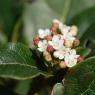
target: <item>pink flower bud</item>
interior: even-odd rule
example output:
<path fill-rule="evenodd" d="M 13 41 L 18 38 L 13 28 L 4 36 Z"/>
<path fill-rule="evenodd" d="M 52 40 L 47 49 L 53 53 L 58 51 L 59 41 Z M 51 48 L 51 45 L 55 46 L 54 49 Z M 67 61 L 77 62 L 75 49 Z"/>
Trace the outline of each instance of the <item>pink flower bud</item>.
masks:
<path fill-rule="evenodd" d="M 49 35 L 45 37 L 47 41 L 48 41 L 52 40 L 52 36 L 50 35 Z"/>
<path fill-rule="evenodd" d="M 79 61 L 77 62 L 83 62 L 84 61 L 84 57 L 80 56 L 80 58 L 79 56 L 77 60 Z"/>
<path fill-rule="evenodd" d="M 73 44 L 76 48 L 77 45 L 78 47 L 80 43 L 80 40 L 76 38 L 73 43 Z"/>
<path fill-rule="evenodd" d="M 40 40 L 40 38 L 38 36 L 33 39 L 34 45 L 38 45 L 38 44 Z"/>
<path fill-rule="evenodd" d="M 50 45 L 48 45 L 47 50 L 50 54 L 51 53 L 54 51 L 54 48 Z"/>

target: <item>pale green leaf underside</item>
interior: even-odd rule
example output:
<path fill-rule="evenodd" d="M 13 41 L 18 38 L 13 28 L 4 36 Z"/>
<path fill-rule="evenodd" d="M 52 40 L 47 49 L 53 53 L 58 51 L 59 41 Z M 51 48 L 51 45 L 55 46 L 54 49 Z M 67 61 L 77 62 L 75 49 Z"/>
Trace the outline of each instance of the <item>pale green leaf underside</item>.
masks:
<path fill-rule="evenodd" d="M 53 90 L 52 91 L 52 95 L 63 95 L 64 87 L 62 84 L 63 83 L 56 83 L 54 86 Z"/>

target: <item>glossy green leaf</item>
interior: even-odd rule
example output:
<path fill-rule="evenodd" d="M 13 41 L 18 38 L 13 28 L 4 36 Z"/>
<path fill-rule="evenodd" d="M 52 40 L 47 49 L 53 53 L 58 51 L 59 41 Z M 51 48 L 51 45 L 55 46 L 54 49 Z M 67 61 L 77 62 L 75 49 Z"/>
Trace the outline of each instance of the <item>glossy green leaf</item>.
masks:
<path fill-rule="evenodd" d="M 95 43 L 90 41 L 89 42 L 89 47 L 91 50 L 91 52 L 89 56 L 90 56 L 90 57 L 95 55 Z"/>
<path fill-rule="evenodd" d="M 18 18 L 21 14 L 22 10 L 22 4 L 21 0 L 17 0 L 19 1 L 15 0 L 14 1 L 12 0 L 6 0 L 8 1 L 4 0 L 0 0 L 0 23 L 3 27 L 4 28 L 4 32 L 9 36 L 7 37 L 11 37 L 12 32 L 17 19 L 17 16 Z"/>
<path fill-rule="evenodd" d="M 4 47 L 6 48 L 1 49 L 0 52 L 0 61 L 1 65 L 3 63 L 11 63 L 15 62 L 23 64 L 26 64 L 35 65 L 35 63 L 33 59 L 32 58 L 32 54 L 27 46 L 24 45 L 20 43 L 14 44 L 16 43 L 9 43 L 9 44 Z"/>
<path fill-rule="evenodd" d="M 92 57 L 88 59 L 78 65 L 71 69 L 67 76 L 65 77 L 64 86 L 64 95 L 80 95 L 80 94 L 85 92 L 88 88 L 89 86 L 95 78 L 95 57 Z"/>
<path fill-rule="evenodd" d="M 37 67 L 23 64 L 17 63 L 2 63 L 4 64 L 0 64 L 0 77 L 7 78 L 17 79 L 20 80 L 31 79 L 36 77 L 40 75 L 41 73 L 41 72 Z"/>
<path fill-rule="evenodd" d="M 79 30 L 78 35 L 78 37 L 82 38 L 80 37 L 84 35 L 82 34 L 85 33 L 85 32 L 90 25 L 95 21 L 95 5 L 94 7 L 87 9 L 86 10 L 79 13 L 75 16 L 73 17 L 69 23 L 70 24 L 72 25 L 73 24 L 77 26 Z M 90 14 L 90 15 L 89 16 L 89 14 Z"/>
<path fill-rule="evenodd" d="M 93 80 L 91 84 L 89 86 L 87 90 L 83 93 L 81 94 L 84 95 L 95 95 L 95 80 Z"/>
<path fill-rule="evenodd" d="M 78 47 L 77 49 L 76 47 L 77 54 L 78 54 L 83 57 L 87 57 L 91 52 L 91 49 L 82 47 Z"/>
<path fill-rule="evenodd" d="M 95 44 L 95 30 L 94 32 L 95 28 L 95 21 L 94 23 L 90 25 L 90 26 L 85 32 L 81 38 L 80 41 L 81 41 L 81 45 L 84 46 L 85 46 L 88 40 L 93 41 Z"/>
<path fill-rule="evenodd" d="M 11 78 L 16 79 L 26 79 L 33 78 L 43 73 L 42 72 L 42 71 L 37 68 L 35 62 L 32 57 L 32 54 L 27 46 L 25 46 L 22 44 L 18 43 L 18 44 L 11 43 L 9 44 L 4 48 L 0 50 L 0 76 L 3 77 Z"/>

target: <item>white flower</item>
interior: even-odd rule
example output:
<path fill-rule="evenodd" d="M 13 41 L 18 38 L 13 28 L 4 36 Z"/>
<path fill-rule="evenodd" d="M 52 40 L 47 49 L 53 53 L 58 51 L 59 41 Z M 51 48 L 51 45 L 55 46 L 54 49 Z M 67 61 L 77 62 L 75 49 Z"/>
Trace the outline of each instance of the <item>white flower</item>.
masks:
<path fill-rule="evenodd" d="M 66 54 L 68 50 L 69 52 L 69 48 L 65 48 L 65 47 L 59 50 L 55 51 L 54 52 L 53 54 L 55 58 L 64 59 L 64 58 Z"/>
<path fill-rule="evenodd" d="M 62 50 L 57 50 L 59 51 L 55 51 L 53 54 L 55 58 L 64 59 L 65 52 Z"/>
<path fill-rule="evenodd" d="M 65 30 L 64 34 L 63 32 L 63 37 L 65 40 L 74 41 L 75 40 L 75 36 L 74 38 L 73 36 L 69 34 L 68 30 Z"/>
<path fill-rule="evenodd" d="M 76 55 L 76 50 L 74 49 L 69 49 L 66 54 L 64 58 L 64 61 L 67 67 L 72 67 L 76 65 L 77 63 L 77 59 L 79 56 L 80 55 Z"/>
<path fill-rule="evenodd" d="M 64 46 L 63 45 L 64 41 L 60 35 L 55 35 L 52 37 L 52 41 L 49 41 L 48 44 L 52 46 L 54 49 L 58 50 L 63 48 Z"/>
<path fill-rule="evenodd" d="M 59 24 L 59 30 L 60 28 L 61 32 L 63 35 L 68 33 L 70 29 L 70 27 L 65 25 L 62 23 Z"/>
<path fill-rule="evenodd" d="M 41 53 L 42 52 L 46 51 L 47 47 L 47 45 L 48 45 L 46 40 L 42 40 L 44 41 L 39 41 L 38 45 L 38 49 Z"/>
<path fill-rule="evenodd" d="M 65 41 L 65 45 L 66 47 L 70 47 L 73 46 L 73 43 L 76 38 L 70 35 L 68 34 L 70 33 L 65 33 L 63 36 L 63 37 Z"/>
<path fill-rule="evenodd" d="M 67 40 L 73 43 L 74 39 L 75 41 L 75 37 L 74 37 L 69 33 L 70 31 L 71 27 L 64 25 L 61 23 L 59 25 L 59 30 L 60 28 L 62 35 L 63 33 L 63 37 L 66 41 Z"/>
<path fill-rule="evenodd" d="M 70 30 L 69 35 L 76 36 L 78 31 L 78 28 L 74 25 L 73 25 Z"/>
<path fill-rule="evenodd" d="M 68 34 L 64 36 L 64 38 L 65 40 L 74 41 L 76 38 Z"/>
<path fill-rule="evenodd" d="M 68 47 L 74 46 L 73 45 L 73 43 L 76 38 L 70 35 L 65 35 L 64 38 L 65 42 L 65 46 Z"/>
<path fill-rule="evenodd" d="M 44 29 L 39 29 L 38 32 L 40 38 L 44 38 L 49 35 L 51 35 L 51 31 L 48 29 L 42 30 Z"/>

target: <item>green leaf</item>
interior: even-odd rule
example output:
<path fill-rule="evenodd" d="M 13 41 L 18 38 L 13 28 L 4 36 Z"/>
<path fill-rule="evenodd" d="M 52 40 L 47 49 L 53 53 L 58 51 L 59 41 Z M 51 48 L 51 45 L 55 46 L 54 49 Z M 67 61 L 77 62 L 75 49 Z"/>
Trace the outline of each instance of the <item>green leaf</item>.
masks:
<path fill-rule="evenodd" d="M 33 78 L 43 73 L 42 72 L 42 71 L 37 68 L 35 62 L 32 57 L 32 53 L 30 52 L 29 48 L 25 46 L 22 44 L 18 43 L 18 44 L 11 43 L 9 44 L 5 47 L 6 48 L 0 50 L 0 76 L 3 77 L 11 78 L 16 79 L 28 79 Z M 44 71 L 43 74 L 44 76 Z"/>
<path fill-rule="evenodd" d="M 90 56 L 90 57 L 95 55 L 95 43 L 94 43 L 90 41 L 89 42 L 89 47 L 91 50 L 91 52 L 89 56 Z"/>
<path fill-rule="evenodd" d="M 64 85 L 63 87 L 62 83 L 58 83 L 54 85 L 56 86 L 53 87 L 52 94 L 50 95 L 63 95 L 64 89 Z"/>
<path fill-rule="evenodd" d="M 95 57 L 92 57 L 88 59 L 78 65 L 71 69 L 67 76 L 65 77 L 64 86 L 64 95 L 80 95 L 80 94 L 85 92 L 88 88 L 91 83 L 95 78 Z"/>
<path fill-rule="evenodd" d="M 20 1 L 14 0 L 15 1 L 11 0 L 6 0 L 8 1 L 4 0 L 0 0 L 0 23 L 2 23 L 2 25 L 4 28 L 4 32 L 6 32 L 6 33 L 10 38 L 11 36 L 11 34 L 14 27 L 15 21 L 16 23 L 17 17 L 19 17 L 21 15 L 22 7 L 22 2 L 19 0 Z"/>
<path fill-rule="evenodd" d="M 32 57 L 32 52 L 30 52 L 29 48 L 26 46 L 20 43 L 14 44 L 16 43 L 10 43 L 6 45 L 5 48 L 1 49 L 0 52 L 0 63 L 15 63 L 13 62 L 17 63 L 16 62 L 18 63 L 31 65 L 35 65 L 35 62 Z"/>
<path fill-rule="evenodd" d="M 41 73 L 41 72 L 38 68 L 34 66 L 28 65 L 17 63 L 3 63 L 1 64 L 0 65 L 0 77 L 6 78 L 10 78 L 20 80 L 31 79 L 36 77 L 40 75 Z"/>
<path fill-rule="evenodd" d="M 79 1 L 75 0 L 71 0 L 71 4 L 70 9 L 68 16 L 68 20 L 67 18 L 68 22 L 71 21 L 72 18 L 77 17 L 75 16 L 81 13 L 85 12 L 85 10 L 87 10 L 93 7 L 95 7 L 95 0 L 81 0 Z M 81 6 L 82 6 L 82 7 L 81 8 Z M 93 11 L 93 13 L 94 13 L 94 12 Z M 88 15 L 88 14 L 87 13 L 87 15 Z M 91 14 L 90 15 L 91 17 Z M 89 18 L 88 17 L 88 19 L 89 19 Z M 73 22 L 73 24 L 74 24 L 74 23 Z"/>
<path fill-rule="evenodd" d="M 89 86 L 87 90 L 83 93 L 81 94 L 84 95 L 95 95 L 95 80 L 93 80 L 91 84 Z"/>
<path fill-rule="evenodd" d="M 78 47 L 77 49 L 76 47 L 77 54 L 78 54 L 83 57 L 87 57 L 91 52 L 91 49 L 82 47 Z"/>
<path fill-rule="evenodd" d="M 20 95 L 27 95 L 28 92 L 30 88 L 31 80 L 24 80 L 22 81 L 22 80 L 17 82 L 19 83 L 16 85 L 15 92 L 19 94 Z"/>
<path fill-rule="evenodd" d="M 85 46 L 88 40 L 89 40 L 95 43 L 95 31 L 94 33 L 95 27 L 95 21 L 94 23 L 90 25 L 90 26 L 85 32 L 81 38 L 80 40 L 81 42 L 81 46 Z"/>
<path fill-rule="evenodd" d="M 7 38 L 4 34 L 4 33 L 0 31 L 0 48 L 2 48 L 7 42 Z"/>
<path fill-rule="evenodd" d="M 95 6 L 93 7 L 92 7 L 88 9 L 86 9 L 86 10 L 79 13 L 75 16 L 73 17 L 69 23 L 70 24 L 72 25 L 73 24 L 77 26 L 79 30 L 78 35 L 79 39 L 80 38 L 84 35 L 82 34 L 87 32 L 85 32 L 88 27 L 95 21 Z M 90 14 L 90 15 L 89 16 L 89 14 Z M 93 20 L 92 21 L 92 19 L 93 19 Z"/>

